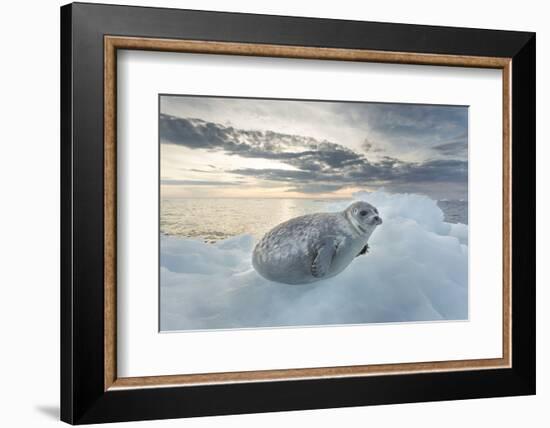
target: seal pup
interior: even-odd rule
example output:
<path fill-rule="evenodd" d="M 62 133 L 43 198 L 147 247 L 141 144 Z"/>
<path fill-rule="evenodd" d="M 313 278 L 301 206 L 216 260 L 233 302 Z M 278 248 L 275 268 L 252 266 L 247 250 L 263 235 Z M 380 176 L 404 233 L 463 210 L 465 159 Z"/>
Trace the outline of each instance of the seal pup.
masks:
<path fill-rule="evenodd" d="M 252 257 L 253 268 L 264 278 L 272 281 L 289 284 L 306 284 L 332 277 L 343 271 L 355 257 L 368 251 L 368 240 L 376 227 L 383 223 L 377 209 L 366 201 L 356 201 L 341 212 L 311 214 L 291 219 L 275 227 L 267 233 L 263 237 L 255 246 Z"/>

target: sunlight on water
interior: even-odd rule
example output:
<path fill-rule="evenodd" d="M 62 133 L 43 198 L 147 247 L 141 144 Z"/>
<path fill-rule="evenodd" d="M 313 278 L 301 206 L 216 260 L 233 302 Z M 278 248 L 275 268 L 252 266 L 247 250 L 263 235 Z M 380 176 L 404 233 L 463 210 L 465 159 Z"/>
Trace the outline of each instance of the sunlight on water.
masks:
<path fill-rule="evenodd" d="M 274 226 L 291 218 L 311 213 L 325 210 L 328 201 L 319 200 L 285 199 L 195 199 L 162 199 L 161 204 L 161 234 L 200 239 L 206 242 L 214 242 L 241 234 L 251 234 L 256 238 L 260 237 Z"/>

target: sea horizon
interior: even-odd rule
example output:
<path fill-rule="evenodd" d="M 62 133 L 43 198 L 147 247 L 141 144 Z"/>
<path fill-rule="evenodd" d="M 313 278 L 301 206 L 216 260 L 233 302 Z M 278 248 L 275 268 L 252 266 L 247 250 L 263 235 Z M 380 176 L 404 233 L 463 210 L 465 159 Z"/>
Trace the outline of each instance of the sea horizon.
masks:
<path fill-rule="evenodd" d="M 200 197 L 165 197 L 160 199 L 160 233 L 164 235 L 201 240 L 207 243 L 213 243 L 240 235 L 249 234 L 257 239 L 278 224 L 291 218 L 316 212 L 335 211 L 338 204 L 351 199 L 349 198 L 297 198 L 293 197 L 285 198 L 253 197 L 249 198 L 235 197 L 212 198 Z M 445 222 L 455 224 L 468 224 L 468 201 L 453 199 L 445 199 L 439 200 L 433 199 L 443 214 Z"/>

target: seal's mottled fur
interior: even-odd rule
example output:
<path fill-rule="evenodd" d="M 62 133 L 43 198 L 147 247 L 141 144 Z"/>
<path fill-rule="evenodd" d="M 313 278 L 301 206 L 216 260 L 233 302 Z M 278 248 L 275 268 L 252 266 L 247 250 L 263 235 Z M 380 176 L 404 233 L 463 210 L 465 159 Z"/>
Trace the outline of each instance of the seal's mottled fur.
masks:
<path fill-rule="evenodd" d="M 368 240 L 374 230 L 382 221 L 376 208 L 366 202 L 359 201 L 353 203 L 345 211 L 334 213 L 321 213 L 302 216 L 287 221 L 277 226 L 270 231 L 258 242 L 253 251 L 252 262 L 255 269 L 261 276 L 272 281 L 289 284 L 307 284 L 336 275 L 344 270 L 356 256 L 365 252 Z"/>

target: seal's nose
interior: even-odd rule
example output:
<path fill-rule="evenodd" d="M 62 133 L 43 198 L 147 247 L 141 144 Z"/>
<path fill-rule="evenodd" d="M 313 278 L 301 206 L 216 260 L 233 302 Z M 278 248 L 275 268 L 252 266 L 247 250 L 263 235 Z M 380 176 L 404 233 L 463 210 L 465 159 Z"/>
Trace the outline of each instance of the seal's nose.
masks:
<path fill-rule="evenodd" d="M 378 215 L 373 218 L 374 222 L 378 225 L 382 224 L 382 220 L 381 217 L 379 217 Z"/>

